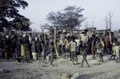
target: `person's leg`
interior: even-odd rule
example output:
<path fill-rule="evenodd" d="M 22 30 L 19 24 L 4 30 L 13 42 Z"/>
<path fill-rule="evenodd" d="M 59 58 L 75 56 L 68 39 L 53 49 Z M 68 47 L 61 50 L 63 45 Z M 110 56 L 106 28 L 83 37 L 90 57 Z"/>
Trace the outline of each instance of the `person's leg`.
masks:
<path fill-rule="evenodd" d="M 30 52 L 28 47 L 26 50 L 26 56 L 27 62 L 30 62 Z"/>
<path fill-rule="evenodd" d="M 45 63 L 46 61 L 47 55 L 45 50 L 44 54 L 44 58 L 43 62 Z"/>
<path fill-rule="evenodd" d="M 75 60 L 78 65 L 78 59 L 76 51 L 75 53 Z"/>
<path fill-rule="evenodd" d="M 105 45 L 104 48 L 104 53 L 107 54 L 107 49 Z"/>
<path fill-rule="evenodd" d="M 61 54 L 63 57 L 64 53 L 64 49 L 62 48 L 64 48 L 62 44 L 61 46 Z"/>
<path fill-rule="evenodd" d="M 94 46 L 91 46 L 91 50 L 93 57 L 94 60 L 95 58 Z"/>
<path fill-rule="evenodd" d="M 63 57 L 65 57 L 66 49 L 65 50 L 65 45 L 63 45 Z"/>
<path fill-rule="evenodd" d="M 59 50 L 61 56 L 62 54 L 62 45 L 59 45 Z"/>
<path fill-rule="evenodd" d="M 53 52 L 51 52 L 50 64 L 51 65 L 53 65 Z"/>
<path fill-rule="evenodd" d="M 18 46 L 16 52 L 17 50 L 17 58 L 18 56 L 17 61 L 20 62 L 21 62 L 21 46 Z"/>
<path fill-rule="evenodd" d="M 93 51 L 93 59 L 97 58 L 95 56 L 95 51 Z"/>
<path fill-rule="evenodd" d="M 106 51 L 109 56 L 111 53 L 111 51 L 109 47 L 108 48 L 107 46 Z"/>
<path fill-rule="evenodd" d="M 111 60 L 113 56 L 112 53 L 109 59 L 110 60 Z"/>
<path fill-rule="evenodd" d="M 116 62 L 120 61 L 119 60 L 119 52 L 120 50 L 119 46 L 116 46 L 116 50 L 115 48 L 116 52 Z"/>
<path fill-rule="evenodd" d="M 101 63 L 102 61 L 102 56 L 100 52 L 99 54 L 99 59 Z"/>
<path fill-rule="evenodd" d="M 115 60 L 116 55 L 113 55 L 113 60 Z"/>
<path fill-rule="evenodd" d="M 85 55 L 85 61 L 88 66 L 89 68 L 90 66 L 87 60 L 87 55 Z"/>
<path fill-rule="evenodd" d="M 31 49 L 32 45 L 31 43 L 29 48 L 30 54 L 30 59 L 34 59 L 32 57 L 32 47 Z"/>
<path fill-rule="evenodd" d="M 42 62 L 46 61 L 43 59 L 45 59 L 45 55 L 44 52 L 46 51 L 42 51 Z"/>
<path fill-rule="evenodd" d="M 101 61 L 101 54 L 99 52 L 99 61 Z"/>
<path fill-rule="evenodd" d="M 83 57 L 81 66 L 82 68 L 85 60 L 85 59 L 84 55 L 81 56 Z"/>
<path fill-rule="evenodd" d="M 72 61 L 72 55 L 70 50 L 69 54 L 70 58 L 70 61 Z"/>
<path fill-rule="evenodd" d="M 6 62 L 8 59 L 8 54 L 7 50 L 5 50 L 5 56 L 4 54 L 5 57 Z"/>
<path fill-rule="evenodd" d="M 119 58 L 117 57 L 116 57 L 116 61 L 117 63 Z"/>
<path fill-rule="evenodd" d="M 30 57 L 30 50 L 28 48 L 28 59 L 29 63 L 31 58 Z"/>
<path fill-rule="evenodd" d="M 75 52 L 71 51 L 71 57 L 73 64 L 75 64 L 74 61 L 74 53 Z"/>
<path fill-rule="evenodd" d="M 27 55 L 28 51 L 27 53 L 27 48 L 25 48 L 25 61 L 28 62 L 28 57 L 27 59 L 28 56 Z"/>
<path fill-rule="evenodd" d="M 104 60 L 103 61 L 103 57 L 102 53 L 100 54 L 101 58 L 102 63 Z"/>
<path fill-rule="evenodd" d="M 68 57 L 69 49 L 67 47 L 66 51 L 67 49 L 66 53 L 67 59 Z"/>
<path fill-rule="evenodd" d="M 78 51 L 79 49 L 77 45 L 75 52 L 76 54 L 80 53 Z"/>
<path fill-rule="evenodd" d="M 93 57 L 95 60 L 95 54 L 94 52 Z"/>

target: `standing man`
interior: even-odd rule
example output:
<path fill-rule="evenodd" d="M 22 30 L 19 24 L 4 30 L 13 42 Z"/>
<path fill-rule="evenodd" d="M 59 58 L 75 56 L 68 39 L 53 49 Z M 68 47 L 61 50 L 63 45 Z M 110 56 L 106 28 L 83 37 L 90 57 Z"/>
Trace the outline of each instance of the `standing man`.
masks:
<path fill-rule="evenodd" d="M 30 61 L 30 57 L 29 44 L 30 44 L 29 41 L 29 37 L 30 36 L 26 35 L 25 40 L 25 58 L 26 62 L 29 62 Z"/>
<path fill-rule="evenodd" d="M 23 61 L 24 63 L 25 55 L 25 41 L 26 33 L 23 33 L 21 36 L 20 40 L 21 48 L 21 58 Z"/>
<path fill-rule="evenodd" d="M 64 42 L 64 55 L 65 57 L 68 51 L 67 44 L 68 46 L 68 37 L 65 37 Z"/>
<path fill-rule="evenodd" d="M 81 42 L 80 51 L 82 55 L 82 56 L 83 57 L 81 66 L 82 68 L 85 61 L 88 66 L 89 67 L 90 67 L 88 62 L 87 59 L 87 50 L 86 45 Z"/>
<path fill-rule="evenodd" d="M 91 50 L 93 57 L 93 59 L 95 59 L 96 49 L 96 44 L 97 38 L 95 34 L 93 34 L 91 38 Z"/>
<path fill-rule="evenodd" d="M 41 43 L 42 53 L 42 62 L 45 62 L 45 57 L 46 59 L 45 52 L 45 42 L 44 39 Z"/>
<path fill-rule="evenodd" d="M 38 39 L 39 41 L 37 34 L 36 34 L 34 38 L 35 42 L 35 52 L 38 53 Z"/>
<path fill-rule="evenodd" d="M 29 47 L 30 55 L 30 59 L 32 59 L 32 33 L 30 33 L 29 36 Z"/>
<path fill-rule="evenodd" d="M 80 54 L 80 40 L 77 36 L 76 38 L 75 41 L 77 43 L 76 50 L 76 54 Z"/>
<path fill-rule="evenodd" d="M 17 61 L 20 62 L 21 62 L 21 37 L 18 33 L 17 36 L 17 44 L 15 45 L 17 45 L 16 49 L 17 55 Z"/>
<path fill-rule="evenodd" d="M 16 53 L 17 41 L 17 36 L 15 32 L 12 32 L 11 36 L 11 40 L 10 38 L 11 42 L 10 47 L 11 45 L 10 50 L 11 54 L 14 59 L 16 58 Z"/>
<path fill-rule="evenodd" d="M 87 59 L 88 47 L 88 40 L 89 38 L 87 34 L 88 30 L 87 29 L 83 32 L 82 33 L 80 37 L 81 38 L 80 47 L 80 51 L 82 55 L 82 56 L 83 57 L 81 66 L 82 68 L 85 61 L 86 63 L 88 66 L 89 67 L 90 67 L 88 62 Z"/>
<path fill-rule="evenodd" d="M 10 56 L 10 38 L 8 34 L 5 35 L 4 44 L 4 54 L 5 60 L 8 60 Z"/>
<path fill-rule="evenodd" d="M 104 52 L 107 54 L 111 54 L 111 49 L 112 49 L 110 45 L 109 33 L 107 32 L 106 31 L 104 38 L 103 36 L 104 44 Z"/>
<path fill-rule="evenodd" d="M 53 65 L 54 53 L 55 51 L 54 46 L 54 42 L 52 40 L 50 47 L 50 64 Z"/>

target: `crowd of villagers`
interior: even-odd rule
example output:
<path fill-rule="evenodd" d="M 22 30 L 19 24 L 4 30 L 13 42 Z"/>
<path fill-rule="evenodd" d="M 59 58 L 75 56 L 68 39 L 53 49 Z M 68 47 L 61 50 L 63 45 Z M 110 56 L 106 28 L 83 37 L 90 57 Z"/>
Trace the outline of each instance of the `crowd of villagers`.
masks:
<path fill-rule="evenodd" d="M 55 43 L 54 40 L 54 34 L 53 36 L 41 33 L 41 34 L 24 33 L 20 33 L 20 34 L 13 31 L 10 33 L 0 34 L 0 59 L 2 59 L 6 61 L 8 61 L 11 59 L 13 59 L 19 62 L 30 62 L 36 60 L 42 61 L 43 63 L 47 62 L 51 64 L 52 65 L 54 64 L 53 61 L 57 60 L 56 50 L 57 49 L 59 57 L 68 58 L 71 60 L 69 61 L 75 65 L 79 64 L 78 59 L 78 55 L 82 56 L 81 67 L 83 67 L 84 62 L 90 67 L 88 62 L 87 59 L 87 55 L 91 54 L 93 58 L 93 59 L 97 59 L 101 62 L 104 62 L 104 56 L 106 55 L 110 55 L 109 60 L 116 60 L 116 62 L 119 61 L 119 56 L 120 44 L 113 32 L 107 32 L 107 31 L 101 35 L 94 33 L 90 35 L 89 31 L 86 28 L 82 33 L 74 35 L 71 34 L 66 32 L 62 32 L 62 31 L 57 34 L 57 38 Z M 56 45 L 56 49 L 55 49 L 55 45 Z"/>

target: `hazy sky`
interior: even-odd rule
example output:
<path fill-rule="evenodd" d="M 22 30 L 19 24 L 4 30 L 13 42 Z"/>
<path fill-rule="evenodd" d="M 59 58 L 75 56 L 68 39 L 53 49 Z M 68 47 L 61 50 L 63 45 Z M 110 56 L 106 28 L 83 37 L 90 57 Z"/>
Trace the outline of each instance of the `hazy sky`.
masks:
<path fill-rule="evenodd" d="M 93 26 L 92 25 L 94 21 L 94 26 L 95 26 L 99 29 L 104 29 L 105 27 L 105 23 L 104 21 L 105 17 L 108 13 L 109 12 L 113 13 L 113 19 L 112 17 L 113 22 L 112 29 L 120 29 L 120 0 L 26 0 L 29 4 L 29 6 L 24 10 L 20 10 L 20 13 L 27 17 L 33 22 L 36 24 L 32 24 L 31 27 L 37 29 L 35 30 L 40 31 L 40 24 L 45 24 L 43 23 L 47 22 L 46 17 L 49 12 L 53 11 L 57 12 L 55 11 L 61 10 L 68 6 L 74 6 L 72 5 L 79 7 L 85 8 L 85 10 L 81 13 L 88 19 L 83 23 L 81 28 L 84 28 L 85 22 L 87 22 L 89 26 Z"/>

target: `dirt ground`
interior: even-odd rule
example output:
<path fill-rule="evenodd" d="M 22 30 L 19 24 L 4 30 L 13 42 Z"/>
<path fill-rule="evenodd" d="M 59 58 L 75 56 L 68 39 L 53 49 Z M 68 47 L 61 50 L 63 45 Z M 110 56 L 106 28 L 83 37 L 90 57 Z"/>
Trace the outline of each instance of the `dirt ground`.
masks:
<path fill-rule="evenodd" d="M 103 63 L 99 62 L 98 58 L 97 60 L 93 60 L 91 55 L 88 56 L 88 61 L 90 65 L 90 68 L 87 67 L 86 62 L 83 68 L 79 67 L 81 66 L 82 57 L 80 55 L 79 58 L 79 65 L 73 65 L 72 62 L 70 62 L 69 58 L 66 59 L 60 58 L 54 61 L 54 66 L 52 66 L 48 63 L 44 63 L 44 65 L 42 62 L 38 61 L 33 61 L 30 63 L 19 63 L 16 61 L 11 60 L 6 62 L 7 61 L 0 61 L 0 79 L 62 79 L 60 78 L 64 75 L 62 74 L 66 74 L 70 77 L 67 79 L 72 79 L 72 76 L 77 73 L 78 75 L 79 73 L 79 77 L 76 79 L 120 79 L 120 63 L 116 63 L 115 60 L 108 60 L 108 57 L 106 56 L 104 57 L 104 61 Z"/>

